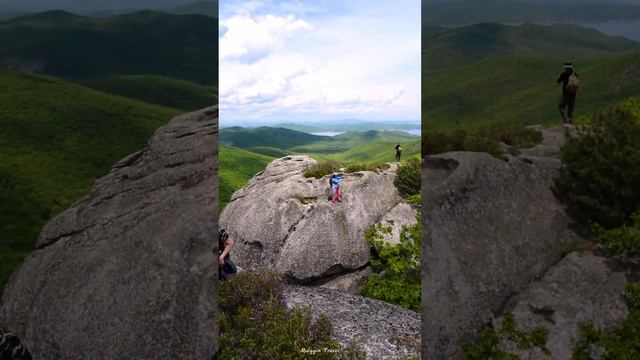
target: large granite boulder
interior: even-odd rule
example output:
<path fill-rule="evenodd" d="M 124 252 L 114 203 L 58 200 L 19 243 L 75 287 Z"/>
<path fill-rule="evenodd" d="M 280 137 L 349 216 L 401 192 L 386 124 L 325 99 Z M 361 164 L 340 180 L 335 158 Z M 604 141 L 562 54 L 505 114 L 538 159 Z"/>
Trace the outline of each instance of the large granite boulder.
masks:
<path fill-rule="evenodd" d="M 0 309 L 0 325 L 18 336 L 36 359 L 211 359 L 217 350 L 217 262 L 214 254 L 217 211 L 217 157 L 218 109 L 211 108 L 177 117 L 157 131 L 144 149 L 127 157 L 114 166 L 110 173 L 97 181 L 88 195 L 48 223 L 41 232 L 35 249 L 12 277 L 4 292 Z"/>
<path fill-rule="evenodd" d="M 233 195 L 220 217 L 220 226 L 228 231 L 235 242 L 233 258 L 238 265 L 250 271 L 262 271 L 269 268 L 275 269 L 300 282 L 304 283 L 341 272 L 361 268 L 369 262 L 370 247 L 365 238 L 365 231 L 369 229 L 402 200 L 393 182 L 395 175 L 394 167 L 380 173 L 368 171 L 346 174 L 342 184 L 343 202 L 334 204 L 327 200 L 329 175 L 319 179 L 303 177 L 303 172 L 317 162 L 307 156 L 297 155 L 274 160 L 245 186 Z"/>
<path fill-rule="evenodd" d="M 286 285 L 285 290 L 285 297 L 290 307 L 308 307 L 314 316 L 325 315 L 333 322 L 334 336 L 343 346 L 348 346 L 354 340 L 367 351 L 367 359 L 390 359 L 394 360 L 418 356 L 420 348 L 420 313 L 380 301 L 323 288 L 294 285 Z"/>
<path fill-rule="evenodd" d="M 530 355 L 528 351 L 520 357 L 535 360 L 563 360 L 571 358 L 573 348 L 580 338 L 580 327 L 586 323 L 592 323 L 598 328 L 605 328 L 613 326 L 620 322 L 628 313 L 624 298 L 625 278 L 623 273 L 614 271 L 608 266 L 605 258 L 595 256 L 591 253 L 572 253 L 548 271 L 541 280 L 530 284 L 526 290 L 508 301 L 506 308 L 512 311 L 520 327 L 529 330 L 541 325 L 549 330 L 549 339 L 546 346 L 550 352 L 549 356 L 536 349 Z M 499 327 L 500 319 L 494 324 Z"/>
<path fill-rule="evenodd" d="M 506 162 L 483 153 L 453 152 L 424 158 L 422 183 L 423 199 L 423 236 L 424 246 L 422 274 L 423 324 L 423 357 L 429 359 L 454 359 L 460 357 L 460 346 L 464 341 L 472 339 L 487 322 L 498 316 L 506 301 L 514 294 L 523 291 L 529 283 L 545 274 L 549 268 L 560 260 L 567 245 L 580 240 L 571 229 L 572 223 L 552 191 L 552 180 L 560 164 L 558 159 L 548 157 L 526 156 L 519 158 L 506 155 Z"/>

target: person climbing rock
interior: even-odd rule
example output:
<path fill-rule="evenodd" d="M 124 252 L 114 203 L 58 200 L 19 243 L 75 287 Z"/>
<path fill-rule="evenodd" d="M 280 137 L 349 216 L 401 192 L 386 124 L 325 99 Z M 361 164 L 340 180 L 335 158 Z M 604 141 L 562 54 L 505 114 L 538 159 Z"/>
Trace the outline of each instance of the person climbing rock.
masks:
<path fill-rule="evenodd" d="M 328 201 L 332 201 L 334 196 L 334 186 L 333 188 L 334 183 L 334 179 L 337 175 L 335 173 L 330 177 L 329 181 L 328 196 Z"/>
<path fill-rule="evenodd" d="M 575 105 L 577 92 L 579 85 L 579 81 L 577 73 L 574 70 L 572 62 L 567 61 L 564 65 L 564 71 L 562 72 L 557 80 L 557 84 L 562 84 L 562 94 L 559 103 L 559 110 L 564 124 L 571 124 L 573 120 L 573 116 Z"/>
<path fill-rule="evenodd" d="M 332 191 L 332 201 L 334 205 L 337 202 L 342 202 L 342 195 L 340 187 L 341 182 L 343 178 L 342 176 L 335 174 L 334 173 L 330 179 L 330 183 Z"/>
<path fill-rule="evenodd" d="M 396 154 L 395 156 L 396 162 L 400 162 L 402 150 L 403 150 L 400 144 L 397 144 L 395 148 Z"/>
<path fill-rule="evenodd" d="M 224 229 L 220 229 L 219 234 L 219 249 L 218 253 L 219 267 L 219 280 L 225 280 L 233 276 L 237 273 L 237 269 L 236 265 L 232 262 L 230 256 L 230 252 L 234 244 L 233 240 L 229 236 L 229 235 Z"/>

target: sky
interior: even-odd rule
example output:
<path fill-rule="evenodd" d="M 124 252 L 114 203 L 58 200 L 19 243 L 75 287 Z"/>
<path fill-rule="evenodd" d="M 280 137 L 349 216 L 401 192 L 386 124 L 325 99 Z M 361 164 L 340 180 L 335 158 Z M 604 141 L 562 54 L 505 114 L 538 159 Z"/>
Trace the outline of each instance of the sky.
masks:
<path fill-rule="evenodd" d="M 420 121 L 421 42 L 420 32 L 420 0 L 371 1 L 367 0 L 307 0 L 262 0 L 250 1 L 220 0 L 219 58 L 220 70 L 219 84 L 220 122 L 226 126 L 236 123 L 279 121 L 297 122 L 342 119 Z"/>
<path fill-rule="evenodd" d="M 639 0 L 511 0 L 516 2 L 531 3 L 552 3 L 569 4 L 586 4 L 590 3 L 603 4 L 638 4 Z M 450 2 L 459 1 L 461 0 L 422 0 L 423 3 L 428 4 L 446 2 Z M 473 0 L 476 1 L 481 1 L 479 0 Z"/>

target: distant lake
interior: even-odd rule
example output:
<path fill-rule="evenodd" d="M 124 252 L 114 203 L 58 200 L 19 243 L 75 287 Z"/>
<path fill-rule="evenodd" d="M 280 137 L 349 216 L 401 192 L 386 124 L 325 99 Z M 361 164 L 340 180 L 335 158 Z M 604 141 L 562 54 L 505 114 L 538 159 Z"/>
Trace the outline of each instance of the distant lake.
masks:
<path fill-rule="evenodd" d="M 408 133 L 412 135 L 421 136 L 421 129 L 402 129 L 397 131 L 402 131 Z"/>
<path fill-rule="evenodd" d="M 330 136 L 332 137 L 343 133 L 345 132 L 331 131 L 324 131 L 320 132 L 315 132 L 311 133 L 312 135 L 325 136 Z M 421 129 L 395 129 L 390 131 L 400 131 L 405 132 L 409 134 L 417 136 L 421 136 Z"/>
<path fill-rule="evenodd" d="M 332 137 L 343 133 L 345 132 L 328 131 L 325 131 L 321 132 L 315 132 L 311 133 L 312 135 L 323 136 L 330 136 Z"/>

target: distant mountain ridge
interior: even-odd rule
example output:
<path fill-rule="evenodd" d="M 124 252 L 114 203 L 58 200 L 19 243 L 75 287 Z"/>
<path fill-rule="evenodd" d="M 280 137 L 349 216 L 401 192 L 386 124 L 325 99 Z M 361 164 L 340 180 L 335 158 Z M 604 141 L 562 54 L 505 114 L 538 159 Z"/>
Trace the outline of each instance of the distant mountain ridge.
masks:
<path fill-rule="evenodd" d="M 349 164 L 384 163 L 394 161 L 395 153 L 394 148 L 396 144 L 401 143 L 404 149 L 403 158 L 420 155 L 420 137 L 412 135 L 399 131 L 380 131 L 376 130 L 362 131 L 350 131 L 333 137 L 312 135 L 304 132 L 284 128 L 268 127 L 245 128 L 236 126 L 220 129 L 219 133 L 220 149 L 220 194 L 221 208 L 225 205 L 233 193 L 240 188 L 269 162 L 274 159 L 296 154 L 304 154 L 319 161 L 334 160 L 344 165 Z"/>
<path fill-rule="evenodd" d="M 263 126 L 264 127 L 253 128 L 233 127 L 220 129 L 220 144 L 242 148 L 261 147 L 274 147 L 282 149 L 288 149 L 297 146 L 307 144 L 330 138 L 325 136 L 319 136 L 288 129 Z"/>
<path fill-rule="evenodd" d="M 94 89 L 108 93 L 142 101 L 152 104 L 188 111 L 193 111 L 211 106 L 217 101 L 217 87 L 211 86 L 202 86 L 189 81 L 166 77 L 151 75 L 130 75 L 128 76 L 113 76 L 89 79 L 79 81 L 79 83 Z"/>
<path fill-rule="evenodd" d="M 300 131 L 277 127 L 268 127 L 247 128 L 237 127 L 221 128 L 220 133 L 220 144 L 247 149 L 257 147 L 268 147 L 286 150 L 287 149 L 297 152 L 326 153 L 340 152 L 364 143 L 374 141 L 416 141 L 419 137 L 415 135 L 411 135 L 401 131 L 381 131 L 377 130 L 359 131 L 349 131 L 332 137 L 315 135 Z"/>
<path fill-rule="evenodd" d="M 454 1 L 422 2 L 422 26 L 442 25 L 447 26 L 459 26 L 485 22 L 512 23 L 537 22 L 600 22 L 610 20 L 625 19 L 629 20 L 633 19 L 640 20 L 640 4 L 630 1 L 626 3 L 598 2 L 593 1 L 576 3 L 553 1 L 539 1 L 491 0 L 452 0 Z"/>
<path fill-rule="evenodd" d="M 126 14 L 146 10 L 162 12 L 181 15 L 197 14 L 218 18 L 218 0 L 215 1 L 204 1 L 172 3 L 159 3 L 137 4 L 133 2 L 122 3 L 121 7 L 102 5 L 96 5 L 96 7 L 78 7 L 68 3 L 61 3 L 56 6 L 52 4 L 44 7 L 9 7 L 0 5 L 0 21 L 6 20 L 35 13 L 56 10 L 61 10 L 70 12 L 85 16 L 105 17 Z M 109 3 L 114 5 L 114 2 Z"/>
<path fill-rule="evenodd" d="M 418 130 L 422 127 L 419 122 L 365 122 L 367 121 L 357 122 L 345 122 L 337 124 L 331 123 L 326 124 L 316 123 L 304 124 L 296 123 L 279 123 L 272 126 L 275 127 L 279 127 L 311 133 L 318 132 L 337 131 L 335 132 L 348 131 L 388 130 Z"/>
<path fill-rule="evenodd" d="M 185 5 L 173 7 L 165 10 L 163 10 L 174 14 L 197 14 L 214 17 L 218 18 L 218 1 L 198 1 L 193 3 Z"/>
<path fill-rule="evenodd" d="M 29 12 L 38 12 L 57 9 L 64 9 L 69 11 L 87 14 L 97 11 L 111 11 L 123 9 L 132 9 L 136 10 L 147 9 L 155 10 L 156 9 L 170 8 L 190 4 L 195 0 L 27 0 L 3 0 L 0 4 L 0 11 Z"/>
<path fill-rule="evenodd" d="M 449 29 L 434 27 L 427 28 L 429 35 L 423 38 L 423 129 L 445 129 L 479 127 L 491 125 L 524 124 L 547 124 L 560 121 L 556 106 L 560 93 L 560 87 L 555 83 L 565 60 L 572 60 L 582 80 L 576 107 L 577 116 L 585 115 L 609 105 L 640 93 L 640 44 L 623 38 L 607 36 L 596 31 L 572 25 L 560 25 L 548 26 L 527 24 L 523 25 L 478 24 L 469 26 Z"/>
<path fill-rule="evenodd" d="M 494 23 L 482 23 L 457 28 L 427 27 L 423 29 L 423 74 L 435 74 L 467 64 L 492 57 L 510 55 L 539 56 L 547 56 L 561 60 L 570 59 L 591 59 L 612 56 L 640 51 L 640 43 L 620 37 L 611 37 L 594 30 L 572 25 L 537 25 L 533 24 L 513 25 L 506 25 Z"/>
<path fill-rule="evenodd" d="M 80 79 L 113 75 L 162 75 L 210 85 L 217 84 L 217 67 L 213 65 L 218 56 L 217 22 L 204 15 L 179 15 L 150 11 L 144 11 L 102 18 L 82 16 L 63 11 L 49 11 L 16 18 L 0 23 L 0 66 L 13 69 L 73 79 Z"/>
<path fill-rule="evenodd" d="M 0 129 L 0 244 L 0 291 L 12 272 L 26 254 L 33 249 L 38 233 L 45 222 L 85 194 L 97 178 L 107 173 L 113 164 L 124 156 L 144 146 L 155 129 L 180 113 L 180 111 L 107 94 L 76 84 L 46 76 L 34 75 L 0 69 Z"/>

